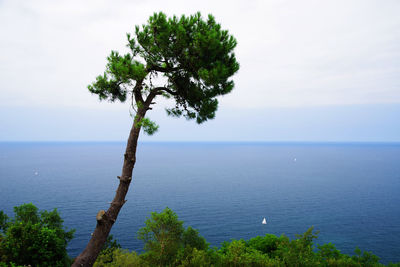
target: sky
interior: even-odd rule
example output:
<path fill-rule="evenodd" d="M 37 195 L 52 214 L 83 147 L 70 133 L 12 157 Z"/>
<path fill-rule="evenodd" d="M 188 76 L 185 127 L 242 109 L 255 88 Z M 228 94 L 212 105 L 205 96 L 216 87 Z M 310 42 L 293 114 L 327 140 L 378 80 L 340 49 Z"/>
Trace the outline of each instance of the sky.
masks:
<path fill-rule="evenodd" d="M 192 121 L 167 117 L 164 109 L 174 104 L 160 99 L 156 99 L 157 105 L 148 115 L 160 125 L 159 132 L 152 136 L 141 135 L 142 141 L 230 141 L 387 142 L 400 142 L 400 0 L 367 0 L 237 1 L 101 1 L 58 1 L 0 0 L 0 141 L 126 141 L 132 123 L 128 104 L 100 102 L 96 96 L 89 93 L 86 86 L 105 70 L 106 58 L 111 50 L 125 51 L 126 32 L 133 32 L 134 26 L 144 24 L 154 12 L 162 11 L 168 15 L 189 15 L 199 11 L 205 16 L 210 14 L 238 40 L 235 52 L 241 68 L 233 78 L 236 85 L 231 94 L 219 98 L 220 104 L 216 119 L 199 125 Z"/>

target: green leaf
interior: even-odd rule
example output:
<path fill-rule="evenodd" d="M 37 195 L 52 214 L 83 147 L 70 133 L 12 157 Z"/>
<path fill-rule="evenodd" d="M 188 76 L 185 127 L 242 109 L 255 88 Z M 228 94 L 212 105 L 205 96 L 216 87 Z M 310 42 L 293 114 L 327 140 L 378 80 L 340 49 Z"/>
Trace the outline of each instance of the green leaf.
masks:
<path fill-rule="evenodd" d="M 148 118 L 145 117 L 140 120 L 137 125 L 143 129 L 145 133 L 149 135 L 153 135 L 154 133 L 158 131 L 159 127 L 156 123 L 152 121 Z"/>
<path fill-rule="evenodd" d="M 88 86 L 89 91 L 98 95 L 100 100 L 119 101 L 124 102 L 129 94 L 145 96 L 155 88 L 149 76 L 159 74 L 161 80 L 166 81 L 165 90 L 156 94 L 169 98 L 175 98 L 175 107 L 169 110 L 168 114 L 174 116 L 183 116 L 187 119 L 195 119 L 198 124 L 214 118 L 218 105 L 217 97 L 230 93 L 234 87 L 234 83 L 230 78 L 240 69 L 234 53 L 237 42 L 235 38 L 222 28 L 212 15 L 202 18 L 200 12 L 190 16 L 168 17 L 163 13 L 159 12 L 150 17 L 147 23 L 140 26 L 136 26 L 134 34 L 127 34 L 128 45 L 130 53 L 123 55 L 113 50 L 107 60 L 106 70 L 103 76 L 98 76 L 95 82 Z"/>

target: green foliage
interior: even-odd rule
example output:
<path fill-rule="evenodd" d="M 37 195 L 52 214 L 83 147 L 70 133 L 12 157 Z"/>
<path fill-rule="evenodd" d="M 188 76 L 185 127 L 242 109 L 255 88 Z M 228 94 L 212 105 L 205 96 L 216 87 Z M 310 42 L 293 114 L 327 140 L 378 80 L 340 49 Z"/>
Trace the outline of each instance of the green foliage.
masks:
<path fill-rule="evenodd" d="M 52 212 L 44 211 L 40 212 L 33 204 L 29 203 L 14 208 L 15 217 L 11 221 L 7 222 L 7 216 L 2 212 L 0 213 L 1 221 L 1 228 L 3 232 L 0 236 L 0 249 L 2 257 L 0 261 L 20 265 L 47 266 L 67 266 L 71 263 L 66 250 L 67 243 L 72 239 L 74 230 L 66 231 L 62 226 L 63 221 L 55 208 Z"/>
<path fill-rule="evenodd" d="M 147 118 L 142 118 L 137 125 L 141 127 L 142 127 L 143 131 L 149 135 L 152 135 L 158 130 L 159 126 L 154 122 Z"/>
<path fill-rule="evenodd" d="M 340 251 L 336 249 L 335 245 L 331 243 L 327 243 L 329 244 L 319 245 L 317 245 L 318 249 L 317 256 L 319 256 L 323 262 L 329 259 L 333 259 L 335 260 L 339 259 L 341 255 Z"/>
<path fill-rule="evenodd" d="M 178 115 L 182 114 L 189 119 L 196 118 L 199 123 L 214 118 L 218 103 L 215 97 L 219 95 L 227 94 L 233 89 L 234 83 L 228 79 L 239 69 L 233 50 L 236 45 L 236 40 L 216 22 L 213 16 L 209 15 L 207 20 L 203 20 L 199 12 L 189 17 L 183 16 L 178 19 L 176 16 L 168 19 L 164 13 L 155 13 L 149 20 L 147 25 L 142 25 L 142 29 L 136 27 L 136 37 L 138 45 L 135 49 L 145 60 L 150 68 L 161 72 L 168 81 L 168 86 L 173 93 L 177 106 L 169 110 L 171 114 Z"/>
<path fill-rule="evenodd" d="M 223 242 L 220 248 L 210 248 L 204 237 L 200 236 L 198 231 L 190 226 L 184 229 L 183 224 L 172 210 L 167 208 L 160 213 L 152 213 L 151 218 L 146 220 L 146 226 L 139 231 L 139 238 L 145 242 L 145 253 L 139 255 L 135 252 L 126 251 L 115 245 L 107 245 L 114 248 L 110 253 L 101 253 L 94 266 L 98 267 L 107 266 L 166 266 L 189 267 L 206 267 L 211 266 L 220 267 L 243 266 L 258 266 L 262 267 L 271 266 L 290 266 L 307 267 L 322 266 L 339 267 L 344 266 L 351 267 L 370 266 L 376 267 L 385 266 L 379 263 L 379 258 L 369 252 L 363 252 L 357 248 L 354 256 L 343 254 L 330 243 L 322 245 L 314 245 L 314 241 L 319 233 L 311 227 L 304 233 L 291 240 L 284 235 L 278 237 L 269 233 L 264 236 L 258 236 L 247 241 L 243 240 L 232 240 L 228 242 Z M 391 263 L 387 266 L 400 266 L 400 263 Z M 112 242 L 110 238 L 110 244 L 117 244 Z"/>
<path fill-rule="evenodd" d="M 181 245 L 182 232 L 184 233 L 183 222 L 178 220 L 177 215 L 172 210 L 167 207 L 165 210 L 160 213 L 153 212 L 150 219 L 149 217 L 145 222 L 146 226 L 140 229 L 137 237 L 145 243 L 144 249 L 146 250 L 146 258 L 153 264 L 161 266 L 165 266 L 172 263 Z"/>
<path fill-rule="evenodd" d="M 232 240 L 230 243 L 226 242 L 219 252 L 219 255 L 217 265 L 220 266 L 271 266 L 268 255 L 264 254 L 257 250 L 247 246 L 245 240 Z"/>
<path fill-rule="evenodd" d="M 375 255 L 374 255 L 370 252 L 365 251 L 363 252 L 357 247 L 354 252 L 355 252 L 356 255 L 352 257 L 353 260 L 359 263 L 363 266 L 373 266 L 379 262 L 379 257 Z"/>
<path fill-rule="evenodd" d="M 25 267 L 27 266 L 17 265 L 16 264 L 12 262 L 8 263 L 8 264 L 4 262 L 0 262 L 0 267 Z"/>
<path fill-rule="evenodd" d="M 200 236 L 198 230 L 195 229 L 190 226 L 183 232 L 182 239 L 182 241 L 184 248 L 190 248 L 200 250 L 207 250 L 209 245 L 206 241 L 204 237 Z"/>
<path fill-rule="evenodd" d="M 266 234 L 265 236 L 258 236 L 247 241 L 247 246 L 251 248 L 255 249 L 265 254 L 267 254 L 271 255 L 277 250 L 278 246 L 281 241 L 281 239 L 274 235 L 270 234 Z"/>
<path fill-rule="evenodd" d="M 278 247 L 277 254 L 283 261 L 286 265 L 291 266 L 315 266 L 316 262 L 315 263 L 315 258 L 313 250 L 313 241 L 317 236 L 318 232 L 313 233 L 313 227 L 310 227 L 304 234 L 300 235 L 296 235 L 298 239 L 291 240 L 284 236 L 280 237 L 283 238 Z"/>
<path fill-rule="evenodd" d="M 208 267 L 214 265 L 211 263 L 213 263 L 212 259 L 210 256 L 208 251 L 204 250 L 199 250 L 195 248 L 194 248 L 189 252 L 191 253 L 186 254 L 184 258 L 177 258 L 176 266 L 195 267 Z"/>
<path fill-rule="evenodd" d="M 103 247 L 99 254 L 98 258 L 101 257 L 101 260 L 102 264 L 110 263 L 114 261 L 115 260 L 113 256 L 114 256 L 114 251 L 120 249 L 121 249 L 121 245 L 115 240 L 114 240 L 112 235 L 109 235 L 107 238 L 106 242 Z"/>
<path fill-rule="evenodd" d="M 174 98 L 176 106 L 168 109 L 167 114 L 175 116 L 184 116 L 188 119 L 195 119 L 199 123 L 214 118 L 218 105 L 216 97 L 231 92 L 235 84 L 230 78 L 240 69 L 233 51 L 237 43 L 234 37 L 229 34 L 227 30 L 223 30 L 211 14 L 204 20 L 199 12 L 195 15 L 168 18 L 164 13 L 160 12 L 150 17 L 147 23 L 141 26 L 136 26 L 134 34 L 127 34 L 129 53 L 122 55 L 115 51 L 111 51 L 104 74 L 97 77 L 95 82 L 88 86 L 89 91 L 99 96 L 100 100 L 119 101 L 124 102 L 129 94 L 134 95 L 136 104 L 145 102 L 142 98 L 151 94 L 163 96 L 167 98 Z M 154 86 L 152 82 L 155 76 L 165 83 L 161 86 Z"/>
<path fill-rule="evenodd" d="M 152 265 L 150 265 L 142 259 L 134 252 L 130 252 L 126 250 L 117 249 L 113 250 L 112 254 L 113 262 L 108 262 L 109 258 L 107 257 L 103 254 L 99 255 L 96 261 L 93 266 L 96 267 L 148 267 Z"/>
<path fill-rule="evenodd" d="M 176 265 L 180 263 L 183 266 L 208 266 L 206 265 L 195 265 L 200 262 L 204 263 L 209 261 L 208 252 L 209 245 L 206 241 L 204 237 L 200 236 L 198 231 L 190 226 L 182 234 L 181 242 L 181 246 L 175 261 Z"/>
<path fill-rule="evenodd" d="M 2 211 L 0 211 L 0 231 L 4 231 L 6 229 L 8 220 L 9 220 L 8 216 Z"/>

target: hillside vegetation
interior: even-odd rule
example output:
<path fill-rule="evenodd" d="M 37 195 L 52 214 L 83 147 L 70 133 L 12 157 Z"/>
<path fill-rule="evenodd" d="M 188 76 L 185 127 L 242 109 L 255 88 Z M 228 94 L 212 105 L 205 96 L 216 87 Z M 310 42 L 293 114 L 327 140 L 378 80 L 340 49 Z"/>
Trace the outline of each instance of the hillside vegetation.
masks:
<path fill-rule="evenodd" d="M 153 212 L 138 233 L 138 238 L 144 242 L 144 253 L 139 253 L 124 249 L 110 236 L 93 266 L 97 267 L 164 266 L 187 266 L 198 267 L 205 266 L 298 266 L 386 266 L 379 263 L 379 257 L 371 253 L 355 248 L 355 255 L 342 254 L 332 243 L 317 246 L 314 242 L 318 233 L 311 227 L 304 233 L 291 240 L 285 235 L 278 236 L 271 234 L 255 237 L 248 240 L 233 240 L 223 242 L 220 247 L 210 247 L 208 242 L 201 236 L 197 230 L 189 226 L 185 228 L 176 214 L 171 209 L 167 208 L 161 213 Z M 25 204 L 14 208 L 15 216 L 11 219 L 0 210 L 0 267 L 32 266 L 43 267 L 70 266 L 73 259 L 69 258 L 66 251 L 67 244 L 72 239 L 74 230 L 67 231 L 63 226 L 63 221 L 56 209 L 50 212 L 40 211 L 32 204 Z M 400 266 L 400 262 L 396 264 L 391 263 L 387 266 Z"/>

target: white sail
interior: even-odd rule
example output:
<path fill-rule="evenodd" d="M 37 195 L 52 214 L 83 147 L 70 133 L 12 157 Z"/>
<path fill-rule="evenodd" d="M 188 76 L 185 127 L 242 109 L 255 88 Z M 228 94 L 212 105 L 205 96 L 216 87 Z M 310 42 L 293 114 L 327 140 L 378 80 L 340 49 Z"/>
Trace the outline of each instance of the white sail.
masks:
<path fill-rule="evenodd" d="M 267 223 L 265 216 L 262 222 L 262 224 L 267 224 Z"/>

